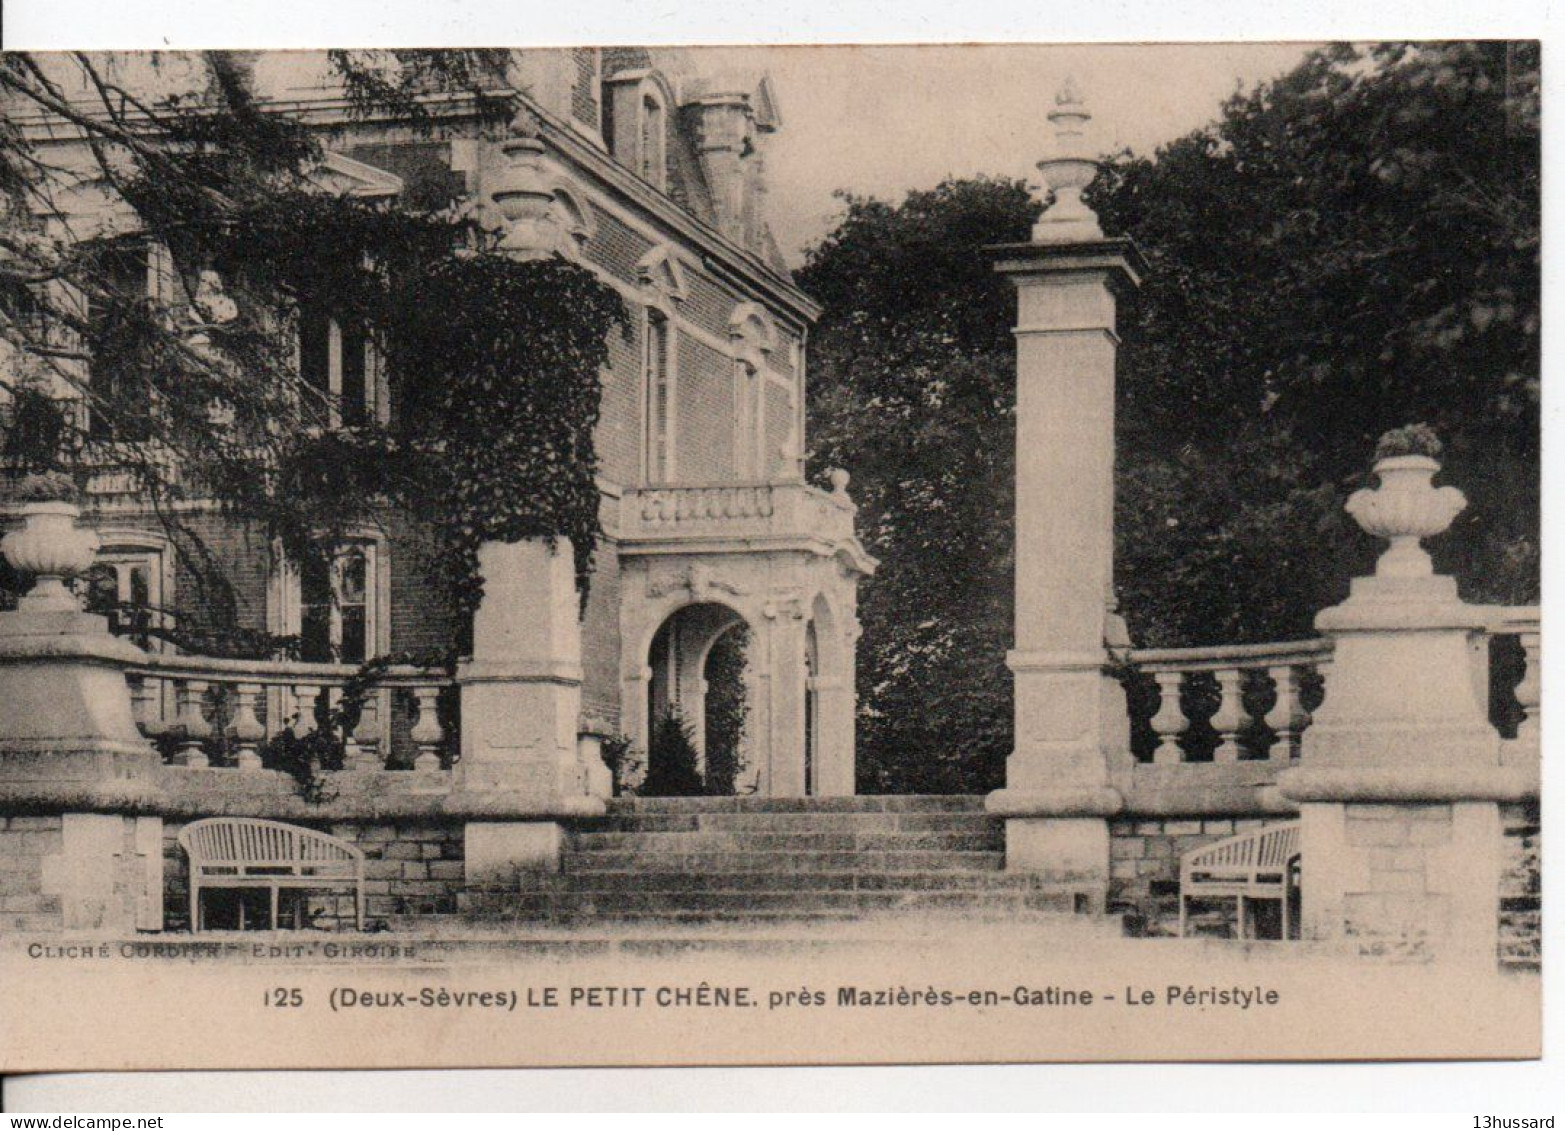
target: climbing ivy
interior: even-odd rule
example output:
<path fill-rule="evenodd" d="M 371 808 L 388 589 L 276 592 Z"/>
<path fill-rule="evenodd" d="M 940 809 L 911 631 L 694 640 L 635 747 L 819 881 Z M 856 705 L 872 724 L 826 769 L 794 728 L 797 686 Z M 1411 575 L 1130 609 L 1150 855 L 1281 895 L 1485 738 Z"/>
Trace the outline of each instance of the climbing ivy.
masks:
<path fill-rule="evenodd" d="M 418 540 L 432 596 L 454 611 L 454 653 L 483 591 L 476 551 L 485 540 L 569 537 L 583 601 L 599 529 L 594 436 L 610 332 L 627 324 L 620 297 L 588 271 L 557 257 L 518 262 L 463 210 L 323 195 L 307 181 L 322 152 L 311 130 L 260 108 L 221 53 L 214 53 L 214 89 L 196 101 L 125 105 L 120 91 L 92 121 L 97 161 L 139 222 L 131 233 L 61 248 L 29 244 L 13 221 L 6 225 L 11 258 L 0 266 L 0 334 L 20 349 L 39 379 L 15 381 L 11 412 L 0 417 L 0 443 L 9 469 L 70 473 L 80 486 L 107 458 L 149 502 L 196 581 L 195 602 L 217 635 L 242 635 L 232 582 L 180 502 L 200 496 L 278 545 L 294 561 L 318 560 L 352 531 L 397 521 Z M 382 360 L 390 417 L 350 412 L 303 379 L 295 357 L 301 320 L 308 315 L 363 333 Z M 174 294 L 148 298 L 140 286 L 115 286 L 113 265 L 154 245 L 167 248 L 174 265 Z M 0 65 L 0 85 L 69 116 L 27 59 Z M 395 83 L 410 98 L 439 60 L 417 60 Z M 85 302 L 46 302 L 34 280 L 67 282 Z M 21 166 L 22 139 L 4 137 L 0 164 Z M 481 59 L 450 71 L 463 82 L 493 68 Z M 364 99 L 375 95 L 361 68 L 347 75 Z M 46 394 L 51 382 L 76 386 L 68 399 Z M 247 638 L 229 651 L 276 651 Z M 86 57 L 77 57 L 92 80 L 107 82 Z"/>

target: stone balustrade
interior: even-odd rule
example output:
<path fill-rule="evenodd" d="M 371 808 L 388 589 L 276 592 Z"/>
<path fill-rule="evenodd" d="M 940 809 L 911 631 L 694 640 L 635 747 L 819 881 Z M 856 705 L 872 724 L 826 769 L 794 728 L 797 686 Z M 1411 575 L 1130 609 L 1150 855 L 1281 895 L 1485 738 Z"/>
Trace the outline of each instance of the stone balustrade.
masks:
<path fill-rule="evenodd" d="M 1132 743 L 1140 761 L 1160 766 L 1266 760 L 1284 766 L 1298 758 L 1302 733 L 1310 726 L 1311 712 L 1328 693 L 1333 644 L 1328 638 L 1287 642 L 1174 649 L 1136 649 L 1129 652 L 1132 724 L 1141 739 Z M 1474 656 L 1474 678 L 1506 743 L 1507 762 L 1522 764 L 1537 757 L 1540 654 L 1540 631 L 1538 607 L 1490 607 L 1489 623 Z"/>
<path fill-rule="evenodd" d="M 1540 751 L 1539 708 L 1541 689 L 1541 620 L 1538 606 L 1497 606 L 1490 609 L 1491 618 L 1486 635 L 1493 653 L 1495 641 L 1511 640 L 1513 652 L 1509 664 L 1491 662 L 1502 658 L 1490 656 L 1491 665 L 1479 664 L 1479 675 L 1489 679 L 1490 715 L 1502 734 L 1502 764 L 1538 768 Z M 1512 685 L 1508 676 L 1518 668 L 1522 669 L 1520 681 Z"/>
<path fill-rule="evenodd" d="M 1145 685 L 1148 680 L 1156 689 L 1156 710 L 1145 720 L 1156 740 L 1149 761 L 1161 765 L 1196 761 L 1233 762 L 1256 757 L 1284 761 L 1297 757 L 1299 736 L 1311 720 L 1305 703 L 1331 659 L 1331 642 L 1323 639 L 1261 644 L 1193 648 L 1132 650 L 1129 660 Z M 1205 744 L 1197 732 L 1197 723 L 1209 731 Z"/>
<path fill-rule="evenodd" d="M 827 491 L 802 483 L 737 483 L 718 485 L 674 485 L 626 489 L 622 497 L 618 535 L 622 541 L 697 543 L 737 539 L 763 542 L 804 539 L 833 543 L 852 541 L 854 508 L 844 489 Z"/>
<path fill-rule="evenodd" d="M 359 670 L 355 665 L 227 659 L 150 654 L 126 673 L 138 729 L 182 766 L 207 767 L 217 761 L 243 771 L 262 769 L 261 747 L 287 730 L 299 738 L 320 729 L 333 711 L 341 707 L 344 690 Z M 440 698 L 454 682 L 449 675 L 405 665 L 390 667 L 378 675 L 343 737 L 343 769 L 440 769 L 447 761 L 447 733 L 440 716 Z"/>

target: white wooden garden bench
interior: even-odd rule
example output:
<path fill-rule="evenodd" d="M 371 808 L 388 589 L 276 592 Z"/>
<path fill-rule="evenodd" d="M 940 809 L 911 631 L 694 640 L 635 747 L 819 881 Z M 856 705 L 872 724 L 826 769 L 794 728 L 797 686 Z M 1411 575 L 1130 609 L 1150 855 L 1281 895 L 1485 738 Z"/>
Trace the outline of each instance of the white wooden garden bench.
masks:
<path fill-rule="evenodd" d="M 202 930 L 200 894 L 203 889 L 267 889 L 270 893 L 271 928 L 277 930 L 280 891 L 284 888 L 350 891 L 354 893 L 357 929 L 363 931 L 365 914 L 364 855 L 358 848 L 338 838 L 307 828 L 262 819 L 233 817 L 201 819 L 183 827 L 177 838 L 189 861 L 190 922 L 193 933 Z"/>
<path fill-rule="evenodd" d="M 1300 855 L 1300 823 L 1293 822 L 1257 828 L 1187 852 L 1181 858 L 1179 935 L 1186 936 L 1188 901 L 1231 897 L 1237 899 L 1238 937 L 1246 937 L 1248 900 L 1280 900 L 1282 907 L 1282 938 L 1290 938 L 1290 894 L 1297 885 L 1296 870 Z"/>

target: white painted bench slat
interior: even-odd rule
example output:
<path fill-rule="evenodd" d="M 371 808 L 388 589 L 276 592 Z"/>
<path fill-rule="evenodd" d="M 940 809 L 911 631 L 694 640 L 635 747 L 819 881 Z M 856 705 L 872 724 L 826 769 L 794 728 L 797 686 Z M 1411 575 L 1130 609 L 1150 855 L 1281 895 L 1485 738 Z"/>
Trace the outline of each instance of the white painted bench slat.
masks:
<path fill-rule="evenodd" d="M 278 903 L 281 888 L 317 888 L 354 891 L 357 929 L 363 930 L 365 913 L 364 856 L 360 849 L 338 838 L 307 828 L 262 819 L 233 817 L 200 819 L 183 828 L 177 837 L 189 860 L 190 918 L 192 932 L 201 931 L 200 890 L 262 888 L 270 890 L 272 930 L 278 929 Z"/>
<path fill-rule="evenodd" d="M 1280 900 L 1282 907 L 1282 938 L 1290 938 L 1290 880 L 1294 863 L 1300 856 L 1300 823 L 1291 821 L 1250 831 L 1190 851 L 1181 856 L 1179 933 L 1182 938 L 1187 932 L 1188 901 L 1193 899 L 1236 898 L 1238 902 L 1238 935 L 1245 938 L 1247 899 Z"/>

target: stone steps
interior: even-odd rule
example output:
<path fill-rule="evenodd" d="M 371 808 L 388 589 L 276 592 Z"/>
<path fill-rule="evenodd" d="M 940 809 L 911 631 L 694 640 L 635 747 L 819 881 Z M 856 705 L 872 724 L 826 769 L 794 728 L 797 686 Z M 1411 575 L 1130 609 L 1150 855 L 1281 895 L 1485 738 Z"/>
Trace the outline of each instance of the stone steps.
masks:
<path fill-rule="evenodd" d="M 673 855 L 740 852 L 812 853 L 816 852 L 1003 851 L 1003 834 L 988 830 L 975 832 L 863 832 L 749 833 L 732 830 L 703 830 L 688 832 L 601 832 L 577 834 L 574 847 L 579 851 L 662 853 Z"/>
<path fill-rule="evenodd" d="M 1033 891 L 1041 886 L 1036 877 L 1024 874 L 987 871 L 983 872 L 883 872 L 825 871 L 815 872 L 751 871 L 710 872 L 589 870 L 572 873 L 535 874 L 521 878 L 518 890 L 525 892 L 575 891 L 588 892 L 642 891 L 649 892 L 717 891 L 745 892 L 856 891 Z"/>
<path fill-rule="evenodd" d="M 610 815 L 746 813 L 796 813 L 819 814 L 860 813 L 984 813 L 984 799 L 980 796 L 936 795 L 889 795 L 877 796 L 794 798 L 720 797 L 668 798 L 617 798 L 609 802 Z"/>
<path fill-rule="evenodd" d="M 756 834 L 795 835 L 830 833 L 954 833 L 1003 835 L 1003 822 L 983 814 L 945 813 L 741 813 L 716 812 L 691 814 L 661 813 L 635 813 L 613 814 L 593 826 L 593 831 L 643 834 L 687 832 L 722 832 Z"/>
<path fill-rule="evenodd" d="M 613 915 L 629 912 L 652 914 L 688 912 L 724 913 L 745 916 L 760 912 L 801 912 L 842 911 L 858 913 L 931 909 L 1017 913 L 1024 910 L 1057 911 L 1070 910 L 1050 894 L 1013 891 L 625 891 L 572 890 L 552 892 L 514 892 L 507 903 L 519 913 L 549 915 L 556 912 L 595 913 Z"/>
<path fill-rule="evenodd" d="M 991 851 L 885 851 L 877 852 L 835 851 L 789 852 L 757 851 L 670 853 L 652 850 L 612 852 L 606 851 L 567 852 L 563 859 L 563 870 L 566 874 L 599 871 L 672 871 L 694 873 L 725 871 L 774 871 L 778 872 L 821 871 L 1000 871 L 1004 865 L 1003 853 Z"/>
<path fill-rule="evenodd" d="M 841 924 L 855 920 L 917 923 L 923 918 L 1017 924 L 1068 919 L 1080 927 L 1073 893 L 1047 889 L 1032 875 L 1004 872 L 1004 822 L 983 812 L 981 798 L 908 796 L 807 799 L 723 798 L 617 799 L 605 817 L 577 824 L 566 841 L 560 872 L 526 874 L 502 890 L 470 890 L 461 897 L 462 912 L 472 920 L 572 928 L 616 923 L 758 925 L 786 933 L 788 924 Z"/>

